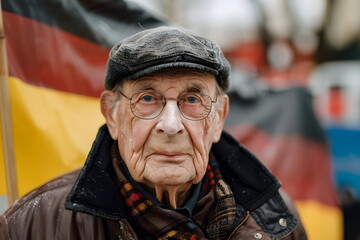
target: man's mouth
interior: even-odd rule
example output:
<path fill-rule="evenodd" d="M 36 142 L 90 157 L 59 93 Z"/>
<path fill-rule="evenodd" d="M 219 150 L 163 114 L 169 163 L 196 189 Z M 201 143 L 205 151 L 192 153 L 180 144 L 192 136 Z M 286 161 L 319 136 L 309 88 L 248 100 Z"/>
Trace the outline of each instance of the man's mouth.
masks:
<path fill-rule="evenodd" d="M 173 161 L 178 160 L 182 160 L 190 155 L 178 152 L 156 152 L 152 154 L 150 154 L 154 157 L 161 159 L 167 159 L 167 160 L 171 159 Z"/>
<path fill-rule="evenodd" d="M 182 156 L 187 154 L 176 152 L 156 152 L 153 154 L 158 155 L 162 155 L 171 157 Z"/>

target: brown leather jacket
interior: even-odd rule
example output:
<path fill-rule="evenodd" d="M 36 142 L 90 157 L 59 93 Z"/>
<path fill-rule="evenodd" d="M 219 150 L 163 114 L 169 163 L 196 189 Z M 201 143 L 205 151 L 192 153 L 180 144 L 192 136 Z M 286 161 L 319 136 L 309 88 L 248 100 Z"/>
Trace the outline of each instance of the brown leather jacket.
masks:
<path fill-rule="evenodd" d="M 108 134 L 106 127 L 102 127 L 90 153 L 87 161 L 81 171 L 77 170 L 57 178 L 34 190 L 14 203 L 0 218 L 0 240 L 30 239 L 35 240 L 39 239 L 49 240 L 83 240 L 122 239 L 126 240 L 139 239 L 136 233 L 126 219 L 126 214 L 115 183 L 112 179 L 111 164 L 106 161 L 99 161 L 108 157 L 106 148 L 112 141 Z M 244 216 L 236 229 L 229 235 L 228 239 L 264 239 L 303 240 L 307 239 L 304 229 L 298 217 L 295 209 L 290 199 L 283 194 L 279 194 L 277 181 L 271 182 L 270 174 L 269 183 L 263 191 L 251 194 L 259 199 L 241 202 L 245 207 Z M 242 158 L 248 156 L 253 163 L 256 159 L 240 146 Z M 261 167 L 256 170 L 262 169 L 261 177 L 270 173 Z M 254 191 L 254 186 L 248 181 L 246 188 L 251 187 Z M 238 188 L 249 191 L 239 183 Z M 224 141 L 219 147 L 224 148 Z M 234 142 L 230 138 L 230 146 Z M 229 177 L 233 177 L 231 173 L 227 173 Z M 270 192 L 271 186 L 276 186 Z M 222 136 L 227 139 L 229 135 Z"/>

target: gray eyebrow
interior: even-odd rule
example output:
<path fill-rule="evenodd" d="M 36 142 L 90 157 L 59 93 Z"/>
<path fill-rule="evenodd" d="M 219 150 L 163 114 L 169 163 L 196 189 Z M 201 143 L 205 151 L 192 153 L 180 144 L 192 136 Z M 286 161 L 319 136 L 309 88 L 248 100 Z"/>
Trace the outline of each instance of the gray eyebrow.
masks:
<path fill-rule="evenodd" d="M 139 90 L 155 90 L 155 88 L 154 84 L 150 81 L 135 81 L 133 85 L 133 88 Z"/>
<path fill-rule="evenodd" d="M 206 86 L 203 84 L 193 83 L 191 83 L 187 85 L 186 90 L 186 91 L 190 92 L 199 93 L 204 93 L 204 90 L 207 90 Z"/>

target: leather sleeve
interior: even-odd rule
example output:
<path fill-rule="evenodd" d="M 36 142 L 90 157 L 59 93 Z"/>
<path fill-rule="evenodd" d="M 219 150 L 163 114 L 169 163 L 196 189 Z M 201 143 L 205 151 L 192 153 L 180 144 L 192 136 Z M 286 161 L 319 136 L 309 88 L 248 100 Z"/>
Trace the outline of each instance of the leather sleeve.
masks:
<path fill-rule="evenodd" d="M 78 170 L 67 174 L 47 183 L 32 191 L 18 200 L 11 206 L 5 212 L 0 218 L 0 240 L 22 240 L 26 239 L 39 240 L 47 239 L 56 240 L 63 240 L 67 239 L 76 240 L 94 240 L 117 239 L 120 233 L 119 223 L 114 220 L 109 220 L 87 214 L 72 211 L 65 209 L 64 204 L 65 199 L 78 174 Z"/>
<path fill-rule="evenodd" d="M 8 227 L 6 219 L 4 216 L 0 216 L 0 239 L 4 239 L 5 240 L 10 239 L 8 231 Z"/>
<path fill-rule="evenodd" d="M 0 239 L 12 240 L 23 239 L 54 239 L 57 231 L 57 224 L 63 208 L 64 194 L 62 193 L 69 191 L 69 178 L 60 178 L 55 181 L 50 182 L 36 189 L 14 202 L 14 204 L 8 208 L 2 216 L 0 216 Z"/>

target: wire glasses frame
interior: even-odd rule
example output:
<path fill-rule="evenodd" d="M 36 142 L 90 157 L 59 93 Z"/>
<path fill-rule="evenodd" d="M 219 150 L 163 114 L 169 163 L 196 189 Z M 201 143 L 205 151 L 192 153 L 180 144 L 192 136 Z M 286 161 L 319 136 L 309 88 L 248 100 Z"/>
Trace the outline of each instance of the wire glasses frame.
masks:
<path fill-rule="evenodd" d="M 140 119 L 149 120 L 153 119 L 159 116 L 162 112 L 168 100 L 177 101 L 177 105 L 180 112 L 183 117 L 189 120 L 196 121 L 202 120 L 209 116 L 212 108 L 212 104 L 217 102 L 217 99 L 213 100 L 211 97 L 205 94 L 190 92 L 185 92 L 181 94 L 176 98 L 166 98 L 162 93 L 154 91 L 141 91 L 134 94 L 130 97 L 126 96 L 123 92 L 119 90 L 119 93 L 127 99 L 130 103 L 130 107 L 133 114 Z"/>

